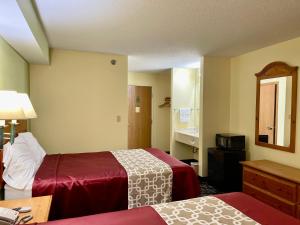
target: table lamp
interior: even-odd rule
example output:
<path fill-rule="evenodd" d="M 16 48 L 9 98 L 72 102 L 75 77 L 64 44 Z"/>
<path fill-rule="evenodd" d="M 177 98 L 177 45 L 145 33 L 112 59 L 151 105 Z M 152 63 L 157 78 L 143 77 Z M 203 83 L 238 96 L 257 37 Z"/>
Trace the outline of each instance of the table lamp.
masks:
<path fill-rule="evenodd" d="M 23 118 L 17 118 L 20 120 L 25 120 L 30 119 L 37 118 L 37 115 L 27 94 L 25 93 L 17 93 L 18 97 L 18 105 L 20 105 L 22 109 L 24 116 Z M 14 142 L 15 134 L 15 128 L 17 124 L 17 120 L 15 119 L 11 121 L 10 140 L 11 144 L 15 143 Z"/>
<path fill-rule="evenodd" d="M 14 136 L 15 123 L 14 121 L 18 119 L 26 119 L 25 114 L 20 103 L 20 98 L 17 92 L 13 91 L 0 91 L 0 121 L 1 119 L 0 128 L 0 146 L 2 149 L 3 143 L 4 130 L 5 124 L 5 120 L 12 120 L 12 123 L 11 130 Z M 14 137 L 11 140 L 12 144 L 14 140 Z M 12 133 L 11 136 L 12 138 Z"/>
<path fill-rule="evenodd" d="M 30 119 L 37 118 L 37 115 L 27 94 L 25 93 L 18 93 L 20 100 L 21 106 L 25 115 L 26 119 Z"/>
<path fill-rule="evenodd" d="M 11 120 L 10 141 L 12 145 L 14 143 L 15 133 L 15 128 L 17 124 L 17 120 L 25 120 L 34 118 L 38 117 L 35 111 L 27 94 L 23 93 L 18 93 L 14 91 L 0 91 L 0 148 L 4 147 L 3 146 L 3 138 L 4 134 L 5 120 Z"/>

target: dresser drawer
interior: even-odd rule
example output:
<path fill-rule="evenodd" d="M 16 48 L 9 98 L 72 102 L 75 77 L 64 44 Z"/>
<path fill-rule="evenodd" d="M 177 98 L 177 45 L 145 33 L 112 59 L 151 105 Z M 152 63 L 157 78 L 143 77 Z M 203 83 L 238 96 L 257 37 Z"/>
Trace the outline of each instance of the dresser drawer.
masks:
<path fill-rule="evenodd" d="M 262 189 L 292 202 L 296 202 L 297 200 L 297 186 L 296 184 L 267 174 L 251 168 L 244 167 L 243 174 L 243 178 L 244 182 L 247 182 L 253 185 Z"/>
<path fill-rule="evenodd" d="M 300 219 L 300 205 L 298 205 L 297 208 L 297 218 Z"/>
<path fill-rule="evenodd" d="M 290 215 L 295 216 L 296 212 L 296 204 L 286 201 L 282 201 L 268 194 L 263 192 L 260 190 L 256 188 L 251 186 L 244 183 L 243 186 L 243 192 L 248 194 L 263 202 L 276 208 Z"/>

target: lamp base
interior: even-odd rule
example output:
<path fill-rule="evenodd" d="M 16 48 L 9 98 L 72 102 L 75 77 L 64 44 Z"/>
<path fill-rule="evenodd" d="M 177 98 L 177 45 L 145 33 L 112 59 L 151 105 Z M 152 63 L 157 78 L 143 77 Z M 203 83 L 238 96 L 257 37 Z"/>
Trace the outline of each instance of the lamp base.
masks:
<path fill-rule="evenodd" d="M 16 128 L 17 122 L 13 120 L 12 121 L 10 124 L 11 128 L 10 129 L 10 143 L 13 144 L 14 142 L 16 132 Z"/>
<path fill-rule="evenodd" d="M 3 149 L 4 139 L 4 126 L 0 126 L 0 149 Z"/>

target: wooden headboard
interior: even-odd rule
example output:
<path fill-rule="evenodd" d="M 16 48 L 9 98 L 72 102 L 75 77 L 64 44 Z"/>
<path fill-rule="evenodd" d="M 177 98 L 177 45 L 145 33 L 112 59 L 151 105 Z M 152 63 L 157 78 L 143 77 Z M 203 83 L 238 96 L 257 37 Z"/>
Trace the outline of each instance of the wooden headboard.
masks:
<path fill-rule="evenodd" d="M 18 133 L 26 132 L 27 130 L 27 120 L 20 120 L 19 122 L 18 120 L 18 125 L 16 127 L 16 135 L 17 137 Z M 3 151 L 4 150 L 0 149 L 0 176 L 1 174 L 0 181 L 0 188 L 3 189 L 4 187 L 4 182 L 2 178 L 3 170 L 2 160 L 3 158 Z M 6 121 L 6 125 L 7 125 L 5 128 L 4 133 L 7 134 L 10 132 L 10 126 L 9 121 Z M 4 140 L 4 144 L 8 142 L 9 140 L 9 135 L 5 135 L 3 136 L 7 139 Z"/>

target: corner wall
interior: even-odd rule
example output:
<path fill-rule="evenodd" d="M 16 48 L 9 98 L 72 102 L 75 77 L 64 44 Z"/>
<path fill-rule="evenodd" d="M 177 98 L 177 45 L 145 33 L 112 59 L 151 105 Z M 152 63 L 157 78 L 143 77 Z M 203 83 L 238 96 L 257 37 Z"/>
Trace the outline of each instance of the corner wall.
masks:
<path fill-rule="evenodd" d="M 199 150 L 199 176 L 207 176 L 207 149 L 210 147 L 215 147 L 215 137 L 216 133 L 224 133 L 229 132 L 230 104 L 230 58 L 224 57 L 209 57 L 205 56 L 203 59 L 203 68 L 201 80 L 201 89 L 202 103 L 200 103 L 202 109 L 202 116 L 200 112 L 200 125 L 202 122 L 202 131 L 200 131 L 202 146 Z"/>
<path fill-rule="evenodd" d="M 74 51 L 68 51 L 55 49 L 51 51 L 51 65 L 30 65 L 30 83 L 31 99 L 38 115 L 37 119 L 32 120 L 32 131 L 42 145 L 48 153 L 88 152 L 117 149 L 127 149 L 127 143 L 128 110 L 127 97 L 127 81 L 128 77 L 127 66 L 127 57 L 125 56 Z M 110 61 L 116 59 L 117 63 L 114 67 Z M 121 117 L 121 121 L 116 120 L 119 115 Z"/>

